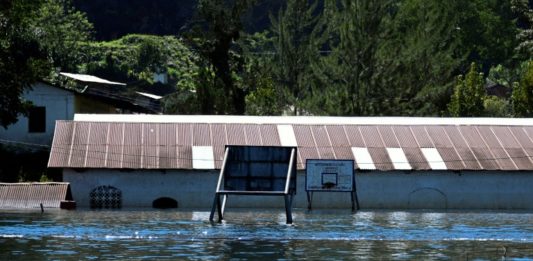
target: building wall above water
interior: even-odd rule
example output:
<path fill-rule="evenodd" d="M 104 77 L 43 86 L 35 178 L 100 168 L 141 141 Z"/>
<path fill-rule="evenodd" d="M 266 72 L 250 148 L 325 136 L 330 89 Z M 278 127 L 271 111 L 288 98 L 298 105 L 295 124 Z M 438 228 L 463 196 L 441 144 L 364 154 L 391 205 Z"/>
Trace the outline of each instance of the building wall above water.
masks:
<path fill-rule="evenodd" d="M 453 172 L 449 171 L 369 171 L 356 173 L 356 185 L 359 202 L 362 209 L 434 209 L 447 210 L 452 209 L 533 210 L 533 189 L 533 174 L 526 172 L 479 171 Z M 80 171 L 65 169 L 63 174 L 65 182 L 70 182 L 74 199 L 80 207 L 90 207 L 90 194 L 94 189 L 104 186 L 116 188 L 121 192 L 121 207 L 151 207 L 154 200 L 165 196 L 176 200 L 179 208 L 209 209 L 212 205 L 219 172 L 212 170 L 201 171 L 157 170 L 127 171 L 99 169 L 89 169 Z M 284 205 L 283 197 L 275 196 L 232 196 L 228 198 L 227 208 L 230 212 L 232 207 L 243 207 L 250 208 L 273 207 L 283 209 Z M 351 202 L 349 193 L 333 192 L 316 192 L 313 196 L 313 208 L 344 208 L 349 210 Z M 305 173 L 300 171 L 297 178 L 297 193 L 293 204 L 294 208 L 307 208 L 307 199 L 305 188 Z"/>

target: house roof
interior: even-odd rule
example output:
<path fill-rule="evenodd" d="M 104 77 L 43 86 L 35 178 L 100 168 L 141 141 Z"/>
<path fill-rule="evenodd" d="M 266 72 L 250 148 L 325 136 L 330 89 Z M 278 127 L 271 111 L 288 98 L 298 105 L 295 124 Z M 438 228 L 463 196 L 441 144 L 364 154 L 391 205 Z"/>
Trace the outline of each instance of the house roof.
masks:
<path fill-rule="evenodd" d="M 126 84 L 125 83 L 115 82 L 100 78 L 92 75 L 80 74 L 61 72 L 59 74 L 72 79 L 79 81 L 93 83 L 105 84 L 114 85 L 120 85 L 125 86 Z"/>
<path fill-rule="evenodd" d="M 298 146 L 298 168 L 304 170 L 306 159 L 353 159 L 357 169 L 398 170 L 533 170 L 533 119 L 457 118 L 361 117 L 264 117 L 242 116 L 178 116 L 156 115 L 83 115 L 77 114 L 74 121 L 57 121 L 49 163 L 49 167 L 80 168 L 174 169 L 220 169 L 223 159 L 224 145 Z"/>
<path fill-rule="evenodd" d="M 140 113 L 160 113 L 161 109 L 159 106 L 135 99 L 135 97 L 130 97 L 120 93 L 116 90 L 105 88 L 85 88 L 82 90 L 77 90 L 60 86 L 44 82 L 47 84 L 57 88 L 73 92 L 79 95 L 100 101 L 117 107 L 122 109 L 126 109 Z M 95 76 L 82 74 L 66 73 L 62 72 L 59 74 L 78 81 L 101 84 L 105 84 L 125 86 L 127 84 L 109 81 Z M 147 93 L 136 93 L 144 97 L 148 97 L 153 100 L 157 100 L 163 97 Z"/>
<path fill-rule="evenodd" d="M 39 208 L 42 203 L 44 208 L 59 208 L 62 200 L 72 199 L 69 189 L 69 183 L 57 182 L 46 182 L 42 183 L 0 183 L 0 209 L 31 208 Z"/>
<path fill-rule="evenodd" d="M 159 100 L 163 98 L 162 96 L 157 95 L 149 93 L 142 92 L 138 92 L 138 90 L 136 93 L 142 96 L 144 96 L 154 100 Z"/>

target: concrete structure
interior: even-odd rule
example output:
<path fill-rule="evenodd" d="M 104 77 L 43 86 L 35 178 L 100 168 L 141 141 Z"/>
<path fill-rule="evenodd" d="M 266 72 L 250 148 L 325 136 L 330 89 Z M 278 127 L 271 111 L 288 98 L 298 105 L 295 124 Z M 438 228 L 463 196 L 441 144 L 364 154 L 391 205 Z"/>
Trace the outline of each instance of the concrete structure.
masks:
<path fill-rule="evenodd" d="M 386 171 L 371 171 L 367 172 L 356 172 L 356 185 L 361 209 L 487 209 L 504 210 L 533 209 L 533 178 L 531 173 L 521 172 L 512 173 L 467 171 L 463 172 L 433 171 Z M 203 208 L 207 209 L 211 207 L 219 173 L 215 170 L 207 171 L 155 170 L 127 171 L 100 169 L 93 169 L 79 172 L 73 169 L 65 169 L 63 173 L 65 181 L 70 183 L 74 197 L 79 207 L 90 207 L 90 194 L 93 189 L 100 186 L 112 186 L 122 191 L 122 207 L 150 207 L 157 198 L 168 197 L 177 200 L 180 208 Z M 229 196 L 228 208 L 237 207 L 284 207 L 283 197 L 253 196 Z M 314 193 L 313 208 L 339 208 L 350 209 L 350 193 L 324 193 Z M 307 205 L 305 189 L 305 171 L 299 171 L 296 197 L 293 204 L 294 208 L 305 208 Z"/>
<path fill-rule="evenodd" d="M 24 99 L 32 102 L 34 107 L 44 109 L 44 115 L 29 115 L 31 117 L 37 117 L 41 119 L 31 119 L 41 121 L 36 125 L 44 124 L 43 128 L 38 128 L 34 131 L 30 129 L 28 117 L 20 116 L 18 122 L 10 126 L 6 129 L 0 127 L 0 139 L 4 140 L 31 143 L 43 144 L 47 145 L 51 144 L 56 120 L 66 120 L 73 119 L 75 111 L 75 93 L 43 82 L 38 82 L 32 86 L 32 89 L 24 92 L 23 97 Z"/>
<path fill-rule="evenodd" d="M 156 199 L 165 197 L 175 199 L 180 207 L 208 209 L 212 203 L 225 145 L 298 146 L 298 185 L 293 207 L 306 207 L 305 184 L 305 160 L 310 159 L 351 159 L 355 160 L 357 192 L 361 208 L 428 209 L 533 209 L 533 160 L 533 121 L 529 119 L 499 119 L 388 118 L 296 117 L 198 116 L 176 116 L 106 115 L 102 117 L 91 115 L 75 115 L 75 121 L 58 122 L 48 166 L 62 168 L 64 181 L 70 182 L 74 198 L 80 207 L 90 207 L 98 193 L 120 195 L 120 207 L 150 207 Z M 283 207 L 284 201 L 277 197 L 245 197 L 231 196 L 227 207 Z M 350 193 L 325 193 L 315 193 L 313 208 L 350 208 Z"/>

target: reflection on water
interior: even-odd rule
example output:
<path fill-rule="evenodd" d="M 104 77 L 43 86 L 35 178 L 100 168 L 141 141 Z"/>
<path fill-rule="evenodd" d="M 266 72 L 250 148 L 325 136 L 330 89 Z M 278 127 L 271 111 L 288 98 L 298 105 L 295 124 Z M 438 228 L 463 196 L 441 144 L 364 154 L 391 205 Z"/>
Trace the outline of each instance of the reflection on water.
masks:
<path fill-rule="evenodd" d="M 297 209 L 294 214 L 295 225 L 286 225 L 284 213 L 277 210 L 232 210 L 226 214 L 227 221 L 220 224 L 208 223 L 209 212 L 178 210 L 165 211 L 153 210 L 93 211 L 89 210 L 66 211 L 62 210 L 49 210 L 42 214 L 35 211 L 4 211 L 0 213 L 0 260 L 65 259 L 166 259 L 296 259 L 305 258 L 325 260 L 352 259 L 409 259 L 418 258 L 445 259 L 533 259 L 533 213 L 463 212 L 414 212 L 392 211 L 363 211 L 353 214 L 348 211 L 314 211 L 310 213 Z"/>

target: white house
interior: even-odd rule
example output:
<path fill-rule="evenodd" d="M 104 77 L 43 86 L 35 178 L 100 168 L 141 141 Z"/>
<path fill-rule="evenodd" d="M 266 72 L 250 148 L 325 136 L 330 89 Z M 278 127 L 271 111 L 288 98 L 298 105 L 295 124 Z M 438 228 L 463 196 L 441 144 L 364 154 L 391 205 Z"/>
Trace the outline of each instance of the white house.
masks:
<path fill-rule="evenodd" d="M 32 102 L 32 105 L 27 116 L 20 116 L 16 123 L 8 126 L 7 129 L 0 128 L 0 138 L 3 143 L 16 142 L 49 145 L 51 144 L 55 126 L 56 120 L 72 120 L 75 113 L 97 113 L 101 114 L 112 113 L 143 113 L 152 110 L 148 110 L 143 106 L 138 105 L 136 100 L 129 99 L 126 97 L 116 95 L 113 91 L 105 92 L 101 92 L 96 86 L 102 89 L 111 86 L 118 86 L 125 87 L 124 83 L 113 82 L 90 75 L 65 73 L 61 73 L 61 75 L 78 82 L 82 85 L 87 87 L 81 90 L 64 88 L 59 86 L 44 82 L 37 82 L 29 89 L 24 92 L 22 98 Z M 159 99 L 162 97 L 156 96 L 145 102 L 147 106 L 159 106 Z"/>
<path fill-rule="evenodd" d="M 54 132 L 55 124 L 56 120 L 72 120 L 75 112 L 74 107 L 75 93 L 71 91 L 42 82 L 38 82 L 32 86 L 32 90 L 26 90 L 23 95 L 23 99 L 31 101 L 34 105 L 30 109 L 27 117 L 21 116 L 15 124 L 9 125 L 7 129 L 0 128 L 0 138 L 4 140 L 22 142 L 50 145 Z"/>
<path fill-rule="evenodd" d="M 498 209 L 533 209 L 533 119 L 477 118 L 344 117 L 273 117 L 227 116 L 115 115 L 76 114 L 73 121 L 58 121 L 48 166 L 63 169 L 63 180 L 70 183 L 74 199 L 82 207 L 149 207 L 164 199 L 177 202 L 180 207 L 207 208 L 211 206 L 226 145 L 286 146 L 297 147 L 298 154 L 297 192 L 293 207 L 306 207 L 305 178 L 306 159 L 346 159 L 355 161 L 357 195 L 362 208 Z M 350 195 L 346 193 L 324 193 L 315 193 L 313 206 L 317 208 L 350 208 Z M 276 197 L 266 198 L 235 198 L 229 200 L 228 207 L 282 207 L 284 201 Z"/>

